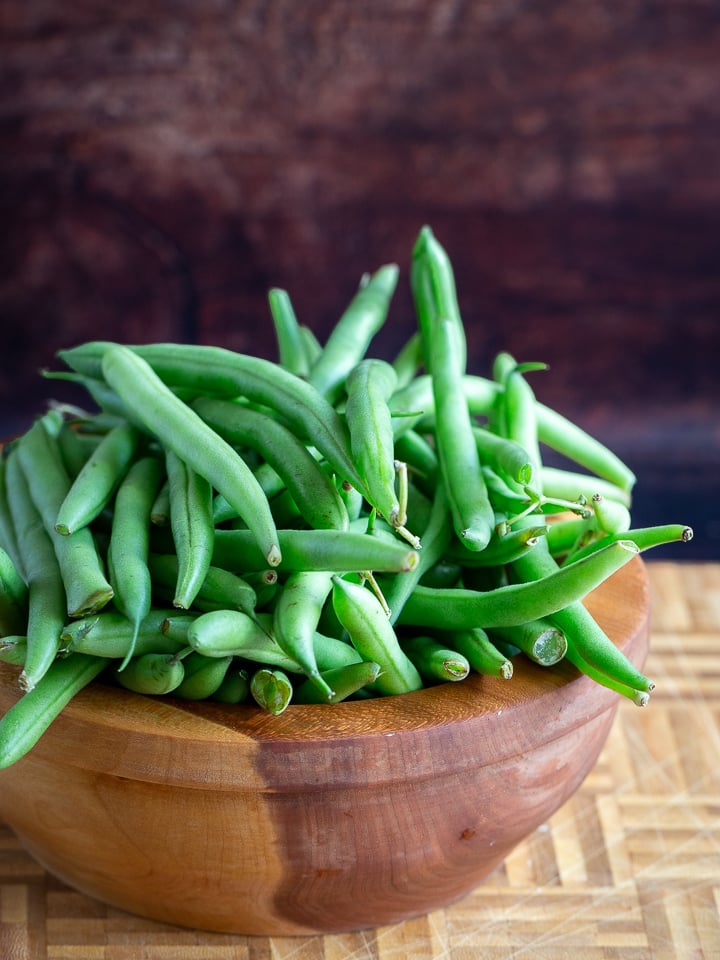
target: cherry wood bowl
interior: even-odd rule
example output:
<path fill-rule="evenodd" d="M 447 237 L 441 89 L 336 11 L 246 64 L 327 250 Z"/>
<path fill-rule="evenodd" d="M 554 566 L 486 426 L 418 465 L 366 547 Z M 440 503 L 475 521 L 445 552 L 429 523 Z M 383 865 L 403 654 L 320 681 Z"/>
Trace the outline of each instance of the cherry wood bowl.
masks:
<path fill-rule="evenodd" d="M 615 715 L 619 697 L 565 665 L 544 670 L 520 656 L 511 681 L 478 677 L 402 696 L 328 706 L 294 706 L 277 718 L 253 708 L 142 697 L 96 682 L 79 694 L 26 758 L 0 773 L 0 812 L 35 858 L 56 876 L 86 894 L 141 915 L 194 928 L 245 934 L 284 935 L 340 932 L 395 923 L 449 904 L 481 883 L 517 843 L 550 817 L 576 790 L 595 763 Z M 586 604 L 616 642 L 639 667 L 645 662 L 649 631 L 649 588 L 644 563 L 637 557 L 590 595 Z M 17 699 L 16 669 L 0 664 L 0 711 Z"/>

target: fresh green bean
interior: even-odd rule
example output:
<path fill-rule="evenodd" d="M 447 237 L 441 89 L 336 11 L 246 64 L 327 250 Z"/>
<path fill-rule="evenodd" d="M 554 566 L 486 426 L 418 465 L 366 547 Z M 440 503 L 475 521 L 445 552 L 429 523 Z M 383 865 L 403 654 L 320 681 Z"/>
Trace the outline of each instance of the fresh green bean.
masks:
<path fill-rule="evenodd" d="M 0 769 L 7 768 L 28 753 L 75 695 L 99 675 L 107 665 L 107 661 L 81 654 L 73 654 L 54 661 L 33 688 L 29 690 L 9 708 L 0 720 Z"/>
<path fill-rule="evenodd" d="M 397 265 L 389 264 L 380 268 L 359 289 L 333 328 L 319 357 L 311 367 L 308 378 L 309 382 L 318 392 L 334 401 L 341 393 L 343 384 L 353 367 L 363 358 L 372 339 L 385 322 L 391 300 L 397 285 L 399 272 Z"/>
<path fill-rule="evenodd" d="M 121 686 L 133 692 L 146 695 L 161 696 L 175 691 L 183 681 L 185 669 L 182 660 L 177 659 L 176 655 L 163 653 L 146 653 L 132 657 L 122 669 L 116 668 L 113 675 Z"/>
<path fill-rule="evenodd" d="M 223 440 L 193 411 L 166 386 L 153 370 L 149 363 L 131 349 L 118 344 L 111 344 L 105 349 L 101 360 L 103 376 L 151 433 L 158 437 L 168 452 L 187 465 L 188 469 L 224 495 L 236 508 L 256 537 L 269 565 L 276 565 L 280 559 L 275 527 L 267 500 L 248 466 L 229 444 Z"/>
<path fill-rule="evenodd" d="M 183 658 L 184 675 L 182 680 L 172 691 L 173 697 L 190 700 L 203 700 L 212 697 L 220 688 L 234 659 L 232 656 L 218 657 L 206 657 L 195 651 Z"/>
<path fill-rule="evenodd" d="M 57 437 L 58 447 L 63 465 L 69 477 L 76 478 L 102 439 L 102 435 L 91 433 L 84 433 L 70 425 L 64 424 Z"/>
<path fill-rule="evenodd" d="M 20 635 L 6 635 L 0 639 L 0 662 L 6 663 L 17 666 L 24 667 L 27 653 L 27 637 Z"/>
<path fill-rule="evenodd" d="M 225 440 L 234 446 L 248 446 L 257 451 L 279 476 L 304 519 L 312 528 L 344 529 L 347 524 L 347 513 L 334 481 L 325 474 L 318 462 L 305 445 L 284 425 L 265 413 L 218 398 L 200 397 L 191 405 L 197 414 Z"/>
<path fill-rule="evenodd" d="M 493 433 L 485 427 L 473 427 L 473 434 L 479 451 L 481 462 L 490 467 L 504 478 L 508 484 L 513 485 L 517 491 L 524 492 L 526 487 L 532 485 L 535 478 L 533 464 L 529 454 L 520 444 L 513 440 Z"/>
<path fill-rule="evenodd" d="M 631 529 L 617 533 L 607 534 L 580 547 L 571 554 L 567 562 L 575 562 L 581 560 L 612 543 L 620 539 L 633 542 L 640 552 L 659 546 L 675 542 L 689 542 L 693 536 L 693 531 L 691 527 L 681 524 L 665 524 L 647 527 Z"/>
<path fill-rule="evenodd" d="M 379 692 L 388 695 L 398 694 L 420 689 L 423 684 L 419 673 L 400 646 L 396 633 L 379 601 L 373 592 L 358 584 L 346 581 L 337 576 L 333 576 L 333 607 L 340 622 L 348 634 L 351 642 L 364 659 L 380 664 L 381 672 L 375 684 Z"/>
<path fill-rule="evenodd" d="M 541 473 L 541 486 L 543 494 L 550 499 L 560 499 L 569 501 L 590 500 L 597 494 L 623 505 L 629 508 L 631 501 L 630 493 L 601 478 L 553 467 L 543 466 Z"/>
<path fill-rule="evenodd" d="M 94 615 L 67 623 L 61 630 L 60 640 L 63 653 L 76 652 L 111 659 L 125 660 L 130 650 L 137 656 L 146 653 L 176 653 L 187 645 L 187 634 L 194 617 L 189 615 L 178 615 L 176 611 L 153 608 L 141 623 L 138 632 L 134 637 L 134 627 L 125 615 L 113 609 L 108 609 Z M 173 626 L 172 630 L 165 626 L 171 622 Z"/>
<path fill-rule="evenodd" d="M 103 571 L 96 543 L 90 530 L 85 527 L 68 536 L 59 535 L 54 527 L 59 507 L 72 484 L 63 466 L 54 436 L 46 428 L 48 421 L 40 417 L 18 441 L 15 448 L 29 494 L 48 534 L 57 560 L 66 596 L 66 608 L 68 616 L 81 616 L 102 608 L 112 597 L 113 593 Z"/>
<path fill-rule="evenodd" d="M 494 513 L 488 497 L 478 452 L 473 436 L 471 419 L 460 383 L 461 370 L 458 358 L 453 355 L 454 343 L 451 323 L 441 319 L 432 330 L 431 348 L 433 357 L 432 377 L 437 419 L 436 440 L 441 473 L 447 489 L 453 523 L 457 536 L 472 550 L 482 550 L 488 544 L 494 525 Z"/>
<path fill-rule="evenodd" d="M 6 551 L 19 575 L 24 579 L 24 572 L 21 553 L 17 541 L 14 523 L 8 500 L 6 473 L 6 462 L 8 446 L 3 449 L 0 459 L 0 545 Z"/>
<path fill-rule="evenodd" d="M 605 533 L 621 534 L 631 528 L 631 515 L 629 509 L 623 504 L 605 497 L 599 493 L 592 496 L 591 504 L 599 530 Z"/>
<path fill-rule="evenodd" d="M 253 698 L 259 706 L 274 715 L 280 715 L 289 705 L 293 695 L 293 687 L 289 679 L 283 671 L 279 669 L 260 668 L 253 673 L 250 683 L 250 691 Z"/>
<path fill-rule="evenodd" d="M 423 363 L 423 343 L 420 330 L 413 332 L 397 353 L 392 362 L 396 375 L 398 389 L 405 387 L 413 381 Z"/>
<path fill-rule="evenodd" d="M 431 683 L 461 680 L 468 676 L 471 668 L 468 660 L 462 653 L 445 645 L 433 637 L 422 635 L 415 635 L 401 640 L 401 647 L 419 672 L 424 681 Z"/>
<path fill-rule="evenodd" d="M 310 369 L 303 336 L 288 292 L 278 288 L 272 288 L 268 293 L 268 299 L 274 326 L 278 348 L 279 360 L 282 367 L 299 377 L 307 377 Z"/>
<path fill-rule="evenodd" d="M 522 651 L 532 660 L 542 666 L 548 667 L 560 662 L 566 654 L 568 649 L 568 644 L 563 632 L 543 617 L 529 622 L 509 626 L 492 628 L 490 632 L 491 639 L 498 639 Z"/>
<path fill-rule="evenodd" d="M 332 574 L 325 571 L 311 571 L 303 570 L 291 573 L 282 587 L 275 605 L 273 623 L 273 634 L 282 650 L 292 659 L 299 663 L 304 671 L 329 701 L 335 692 L 323 681 L 315 656 L 314 646 L 316 633 L 322 609 L 332 589 Z"/>
<path fill-rule="evenodd" d="M 201 614 L 190 627 L 187 638 L 189 645 L 197 652 L 207 657 L 223 657 L 231 655 L 248 660 L 276 666 L 291 672 L 303 672 L 302 666 L 284 652 L 271 632 L 272 628 L 272 617 L 267 615 L 251 618 L 239 611 L 225 610 L 218 610 Z"/>
<path fill-rule="evenodd" d="M 228 670 L 219 686 L 208 698 L 217 702 L 229 704 L 237 704 L 246 702 L 250 695 L 250 679 L 248 671 L 242 668 Z"/>
<path fill-rule="evenodd" d="M 388 585 L 384 587 L 385 600 L 390 610 L 390 623 L 396 623 L 407 600 L 421 579 L 443 555 L 452 537 L 448 500 L 444 483 L 440 480 L 436 486 L 435 495 L 427 524 L 422 535 L 422 549 L 419 553 L 418 562 L 412 570 L 396 574 Z"/>
<path fill-rule="evenodd" d="M 469 550 L 459 543 L 453 544 L 448 551 L 448 558 L 456 561 L 465 567 L 478 567 L 499 566 L 513 561 L 534 547 L 537 543 L 539 538 L 546 535 L 548 526 L 539 522 L 537 526 L 528 526 L 510 530 L 504 533 L 499 533 L 495 530 L 485 550 L 478 552 Z"/>
<path fill-rule="evenodd" d="M 468 661 L 472 670 L 483 675 L 498 677 L 502 679 L 511 679 L 514 671 L 512 661 L 500 651 L 496 645 L 492 642 L 486 631 L 479 627 L 451 632 L 446 636 L 445 641 L 449 647 L 462 654 Z"/>
<path fill-rule="evenodd" d="M 650 693 L 625 684 L 591 666 L 573 647 L 569 646 L 566 655 L 567 659 L 581 672 L 595 682 L 600 684 L 627 698 L 639 706 L 646 706 L 650 699 Z"/>
<path fill-rule="evenodd" d="M 107 556 L 109 580 L 113 589 L 115 606 L 126 616 L 133 626 L 133 641 L 123 666 L 133 654 L 135 641 L 142 622 L 149 614 L 152 602 L 152 582 L 148 565 L 150 516 L 157 492 L 164 476 L 162 465 L 155 456 L 146 456 L 137 461 L 129 468 L 116 493 L 109 546 Z"/>
<path fill-rule="evenodd" d="M 212 488 L 208 479 L 191 467 L 169 448 L 166 452 L 166 470 L 169 483 L 171 531 L 177 558 L 178 573 L 173 604 L 178 607 L 187 609 L 192 605 L 207 575 L 212 559 L 215 530 L 212 513 Z"/>
<path fill-rule="evenodd" d="M 3 636 L 14 633 L 19 630 L 23 630 L 27 620 L 28 604 L 28 589 L 9 554 L 0 546 L 0 627 Z"/>
<path fill-rule="evenodd" d="M 157 526 L 164 526 L 169 523 L 170 517 L 170 486 L 166 477 L 160 487 L 151 509 L 151 522 Z"/>
<path fill-rule="evenodd" d="M 56 532 L 67 535 L 90 524 L 109 503 L 128 469 L 140 442 L 138 431 L 128 423 L 121 423 L 105 435 L 73 481 L 58 510 L 55 525 Z"/>
<path fill-rule="evenodd" d="M 281 571 L 310 570 L 325 570 L 341 572 L 386 571 L 411 571 L 419 561 L 419 554 L 397 539 L 388 541 L 356 531 L 280 529 L 277 533 L 283 559 L 276 569 Z M 212 564 L 240 573 L 261 570 L 267 565 L 248 530 L 216 530 Z"/>
<path fill-rule="evenodd" d="M 604 480 L 629 494 L 636 482 L 635 474 L 619 457 L 600 441 L 555 410 L 539 402 L 536 409 L 537 430 L 540 442 L 578 464 Z"/>
<path fill-rule="evenodd" d="M 334 691 L 332 697 L 328 699 L 324 697 L 315 684 L 309 679 L 298 685 L 294 690 L 292 699 L 294 703 L 307 704 L 338 703 L 351 697 L 366 687 L 373 684 L 378 678 L 381 668 L 379 664 L 363 660 L 326 671 L 322 675 L 324 682 Z"/>
<path fill-rule="evenodd" d="M 541 478 L 542 461 L 537 431 L 535 395 L 525 376 L 517 369 L 513 369 L 506 378 L 502 402 L 505 414 L 505 422 L 506 438 L 519 446 L 525 452 L 530 465 L 531 478 L 524 486 L 539 486 Z"/>
<path fill-rule="evenodd" d="M 16 448 L 6 462 L 6 477 L 8 501 L 12 512 L 16 542 L 22 545 L 22 562 L 25 580 L 28 588 L 27 653 L 20 683 L 28 691 L 38 683 L 54 661 L 60 646 L 60 635 L 66 616 L 66 596 L 55 552 L 49 535 L 30 495 Z"/>
<path fill-rule="evenodd" d="M 209 611 L 217 609 L 237 609 L 252 617 L 257 604 L 257 595 L 255 589 L 244 579 L 226 570 L 210 565 L 193 601 L 192 606 L 202 611 Z M 148 558 L 149 570 L 156 589 L 165 597 L 170 599 L 174 598 L 178 574 L 178 558 L 172 554 L 150 554 Z"/>
<path fill-rule="evenodd" d="M 616 646 L 581 602 L 594 586 L 586 582 L 583 594 L 537 616 L 545 616 L 563 632 L 570 647 L 594 668 L 618 681 L 641 691 L 650 692 L 654 685 Z M 543 585 L 554 580 L 559 574 L 577 571 L 584 564 L 589 564 L 598 557 L 606 556 L 619 545 L 628 552 L 628 557 L 638 553 L 638 547 L 630 540 L 622 539 L 600 549 L 581 560 L 559 567 L 542 540 L 538 546 L 513 564 L 514 575 L 524 582 L 521 586 Z"/>
<path fill-rule="evenodd" d="M 465 335 L 458 303 L 453 269 L 446 252 L 434 235 L 430 227 L 426 225 L 420 231 L 413 248 L 411 268 L 411 290 L 423 344 L 424 366 L 430 372 L 436 360 L 430 333 L 441 318 L 449 321 L 453 332 L 454 350 L 463 373 L 467 359 Z"/>
<path fill-rule="evenodd" d="M 396 386 L 397 378 L 393 367 L 384 361 L 377 359 L 366 359 L 359 362 L 348 375 L 346 382 L 347 399 L 345 407 L 345 415 L 350 434 L 352 454 L 365 487 L 370 502 L 392 526 L 401 526 L 405 523 L 397 493 L 394 442 L 390 412 L 388 402 Z"/>
<path fill-rule="evenodd" d="M 417 586 L 406 602 L 398 620 L 399 624 L 446 629 L 466 629 L 476 626 L 487 628 L 517 624 L 548 616 L 580 599 L 632 559 L 638 552 L 634 544 L 621 540 L 597 552 L 590 557 L 554 571 L 541 579 L 511 584 L 484 592 L 460 588 L 443 590 Z M 537 546 L 524 555 L 523 560 L 533 555 L 543 542 L 541 537 Z"/>

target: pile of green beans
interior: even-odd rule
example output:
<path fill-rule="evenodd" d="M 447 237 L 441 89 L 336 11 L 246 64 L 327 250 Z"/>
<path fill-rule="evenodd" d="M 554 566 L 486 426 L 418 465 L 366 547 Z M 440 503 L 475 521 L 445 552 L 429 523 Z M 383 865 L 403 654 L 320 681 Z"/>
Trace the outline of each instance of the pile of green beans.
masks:
<path fill-rule="evenodd" d="M 64 367 L 45 376 L 75 381 L 88 391 L 88 409 L 51 403 L 26 432 L 5 446 L 0 467 L 0 658 L 16 668 L 21 695 L 0 721 L 0 768 L 24 756 L 74 695 L 94 679 L 146 695 L 250 704 L 277 715 L 290 706 L 402 694 L 478 673 L 510 681 L 515 657 L 527 657 L 547 669 L 566 659 L 594 680 L 644 706 L 654 683 L 632 665 L 589 614 L 582 600 L 641 550 L 693 536 L 683 523 L 633 529 L 630 510 L 635 476 L 611 450 L 536 398 L 528 375 L 545 365 L 498 354 L 487 377 L 467 371 L 467 345 L 450 260 L 428 226 L 422 228 L 414 246 L 409 280 L 418 324 L 394 359 L 369 356 L 372 340 L 386 322 L 400 271 L 392 264 L 366 276 L 324 344 L 297 318 L 286 290 L 269 291 L 269 312 L 279 350 L 276 362 L 216 347 L 171 343 L 133 345 L 93 340 L 58 352 Z M 545 447 L 567 459 L 567 470 L 543 464 Z"/>

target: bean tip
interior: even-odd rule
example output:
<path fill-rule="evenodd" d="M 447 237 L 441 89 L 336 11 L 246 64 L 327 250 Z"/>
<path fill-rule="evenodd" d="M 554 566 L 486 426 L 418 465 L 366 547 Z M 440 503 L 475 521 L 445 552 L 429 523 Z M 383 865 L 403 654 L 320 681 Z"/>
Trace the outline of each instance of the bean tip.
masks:
<path fill-rule="evenodd" d="M 280 563 L 282 559 L 282 555 L 279 546 L 276 544 L 272 544 L 266 554 L 266 560 L 271 567 L 277 567 Z"/>

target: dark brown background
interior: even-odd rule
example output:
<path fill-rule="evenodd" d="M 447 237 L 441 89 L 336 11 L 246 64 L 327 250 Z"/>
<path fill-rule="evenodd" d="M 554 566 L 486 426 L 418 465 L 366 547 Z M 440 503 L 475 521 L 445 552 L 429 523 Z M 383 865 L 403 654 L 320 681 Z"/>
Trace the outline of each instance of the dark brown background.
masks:
<path fill-rule="evenodd" d="M 422 223 L 429 223 L 452 256 L 470 342 L 470 367 L 486 374 L 497 349 L 551 363 L 551 371 L 534 377 L 536 392 L 613 445 L 638 473 L 635 522 L 690 522 L 697 532 L 691 547 L 672 547 L 673 558 L 719 556 L 720 362 L 720 8 L 714 0 L 564 0 L 414 0 L 230 2 L 26 2 L 5 0 L 0 15 L 0 201 L 3 229 L 0 409 L 3 432 L 24 428 L 50 391 L 36 371 L 52 363 L 56 348 L 89 338 L 213 342 L 274 357 L 266 293 L 271 284 L 288 288 L 300 318 L 324 337 L 364 272 L 393 259 L 404 271 L 390 317 L 372 351 L 390 357 L 413 328 L 407 274 L 412 243 Z"/>

